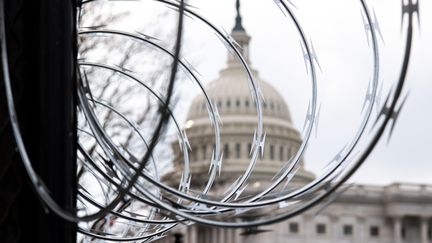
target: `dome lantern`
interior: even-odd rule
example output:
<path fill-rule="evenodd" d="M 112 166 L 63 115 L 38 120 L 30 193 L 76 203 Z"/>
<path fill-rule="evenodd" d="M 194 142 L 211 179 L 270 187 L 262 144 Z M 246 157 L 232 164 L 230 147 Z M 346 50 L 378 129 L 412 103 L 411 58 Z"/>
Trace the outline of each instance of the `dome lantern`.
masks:
<path fill-rule="evenodd" d="M 249 58 L 249 42 L 251 38 L 246 32 L 242 24 L 242 18 L 240 12 L 240 0 L 236 0 L 236 5 L 237 15 L 235 19 L 235 24 L 232 30 L 231 35 L 235 41 L 236 41 L 239 46 L 238 50 L 242 55 L 246 62 L 249 63 L 250 59 Z M 229 67 L 238 66 L 238 62 L 234 56 L 230 55 L 229 54 L 228 61 L 228 65 Z"/>

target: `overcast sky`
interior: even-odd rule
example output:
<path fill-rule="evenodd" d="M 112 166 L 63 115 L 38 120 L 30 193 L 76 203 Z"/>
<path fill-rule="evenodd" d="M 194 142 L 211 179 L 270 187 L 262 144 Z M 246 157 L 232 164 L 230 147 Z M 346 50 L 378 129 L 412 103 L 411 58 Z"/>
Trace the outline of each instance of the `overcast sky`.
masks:
<path fill-rule="evenodd" d="M 361 109 L 372 72 L 372 52 L 368 44 L 362 19 L 359 0 L 291 0 L 297 6 L 294 11 L 307 35 L 313 42 L 322 70 L 318 76 L 319 102 L 322 106 L 318 134 L 312 140 L 305 159 L 306 167 L 317 173 L 354 135 L 361 118 Z M 416 28 L 412 55 L 405 93 L 409 90 L 410 94 L 389 144 L 387 144 L 387 136 L 382 140 L 368 160 L 352 179 L 355 182 L 371 184 L 388 184 L 394 182 L 432 183 L 432 160 L 431 156 L 432 134 L 432 81 L 431 47 L 432 39 L 432 1 L 422 0 L 420 4 L 421 10 L 421 32 Z M 310 97 L 310 77 L 306 72 L 298 35 L 291 20 L 282 14 L 272 0 L 265 1 L 242 1 L 241 6 L 243 25 L 252 39 L 250 48 L 252 64 L 262 78 L 273 85 L 282 95 L 287 103 L 292 114 L 295 126 L 301 130 Z M 380 42 L 380 79 L 383 83 L 383 96 L 385 96 L 392 84 L 396 81 L 399 74 L 405 42 L 405 32 L 401 30 L 401 1 L 389 0 L 367 1 L 376 13 L 384 40 Z M 192 62 L 205 80 L 209 81 L 217 78 L 219 70 L 226 65 L 226 48 L 209 28 L 197 21 L 186 19 L 185 39 L 188 43 L 183 54 Z M 188 3 L 197 7 L 196 11 L 205 17 L 217 26 L 230 32 L 233 26 L 235 13 L 234 0 L 195 0 Z M 156 12 L 152 6 L 140 11 L 138 19 L 144 23 Z M 186 108 L 190 99 L 196 91 L 190 91 L 184 98 Z M 166 22 L 171 20 L 168 15 Z"/>

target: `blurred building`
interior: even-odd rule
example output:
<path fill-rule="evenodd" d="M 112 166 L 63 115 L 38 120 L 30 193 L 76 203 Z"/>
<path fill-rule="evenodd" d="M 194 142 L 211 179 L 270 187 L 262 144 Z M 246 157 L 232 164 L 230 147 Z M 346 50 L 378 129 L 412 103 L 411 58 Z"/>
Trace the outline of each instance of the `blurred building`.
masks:
<path fill-rule="evenodd" d="M 332 243 L 336 242 L 377 243 L 424 243 L 431 242 L 432 196 L 432 186 L 411 184 L 395 184 L 382 187 L 378 186 L 354 185 L 332 203 L 319 212 L 312 210 L 289 220 L 273 225 L 247 229 L 229 229 L 195 225 L 187 227 L 180 227 L 175 231 L 177 236 L 182 235 L 182 242 L 193 243 L 260 243 L 264 242 L 279 243 Z M 245 170 L 249 163 L 251 148 L 257 122 L 256 108 L 252 98 L 245 71 L 239 61 L 229 55 L 226 67 L 220 71 L 220 76 L 206 87 L 208 94 L 217 105 L 222 124 L 221 137 L 224 157 L 220 175 L 214 186 L 215 190 L 210 194 L 216 196 L 223 193 Z M 250 179 L 257 182 L 246 189 L 251 193 L 264 188 L 281 167 L 299 148 L 301 141 L 299 132 L 293 125 L 288 106 L 278 91 L 259 77 L 257 70 L 252 69 L 253 74 L 259 83 L 265 98 L 265 103 L 263 107 L 264 127 L 266 134 L 266 145 L 263 158 L 259 160 Z M 210 120 L 204 95 L 197 95 L 191 105 L 185 126 L 191 146 L 190 170 L 195 188 L 206 183 L 215 139 L 212 125 Z M 242 25 L 239 12 L 231 35 L 240 46 L 245 61 L 249 63 L 249 42 L 251 38 Z M 303 161 L 291 184 L 295 186 L 303 185 L 313 180 L 315 175 L 305 169 Z M 166 177 L 177 181 L 181 177 L 183 157 L 178 149 L 176 153 L 175 169 Z M 174 242 L 174 233 L 159 242 Z"/>

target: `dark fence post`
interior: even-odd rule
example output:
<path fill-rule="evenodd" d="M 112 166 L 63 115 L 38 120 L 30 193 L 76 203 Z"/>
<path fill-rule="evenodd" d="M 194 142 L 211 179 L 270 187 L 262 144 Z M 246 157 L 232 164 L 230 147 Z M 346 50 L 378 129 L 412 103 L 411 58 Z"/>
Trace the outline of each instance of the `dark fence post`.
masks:
<path fill-rule="evenodd" d="M 75 14 L 75 0 L 41 0 L 41 28 L 40 82 L 41 148 L 41 172 L 47 185 L 56 201 L 65 208 L 71 211 L 75 208 L 76 194 L 76 163 L 74 142 L 75 138 L 75 108 L 74 99 L 76 61 Z M 75 225 L 65 221 L 52 213 L 42 216 L 42 227 L 46 226 L 43 230 L 41 242 L 55 242 L 76 243 L 76 232 Z"/>
<path fill-rule="evenodd" d="M 19 123 L 32 164 L 49 189 L 52 197 L 62 207 L 70 211 L 74 211 L 76 204 L 76 106 L 75 102 L 76 70 L 76 26 L 75 22 L 76 0 L 3 0 L 5 9 L 5 20 L 8 49 L 8 59 L 11 79 Z M 0 91 L 0 242 L 7 242 L 76 243 L 76 224 L 67 222 L 44 208 L 30 184 L 17 152 L 6 109 L 5 94 L 1 83 Z"/>

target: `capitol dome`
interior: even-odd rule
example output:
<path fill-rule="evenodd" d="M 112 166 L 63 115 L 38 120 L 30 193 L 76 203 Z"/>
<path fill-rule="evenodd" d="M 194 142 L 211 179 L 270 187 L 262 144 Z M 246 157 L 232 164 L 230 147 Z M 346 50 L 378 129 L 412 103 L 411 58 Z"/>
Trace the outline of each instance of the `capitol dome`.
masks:
<path fill-rule="evenodd" d="M 233 66 L 229 65 L 228 67 L 220 72 L 220 77 L 208 84 L 205 89 L 207 93 L 212 99 L 218 107 L 219 113 L 222 116 L 230 115 L 234 114 L 239 115 L 247 115 L 256 116 L 256 108 L 252 98 L 247 79 L 246 73 L 240 65 Z M 267 117 L 278 118 L 290 123 L 292 122 L 288 108 L 283 98 L 276 89 L 262 79 L 260 79 L 256 70 L 252 70 L 253 76 L 259 84 L 261 90 L 264 95 L 263 112 L 263 116 Z M 190 107 L 187 120 L 192 120 L 204 117 L 208 117 L 208 112 L 206 106 L 206 101 L 203 95 L 198 95 L 193 101 Z"/>
<path fill-rule="evenodd" d="M 221 121 L 221 147 L 223 151 L 223 159 L 220 176 L 217 180 L 217 185 L 223 188 L 226 183 L 228 185 L 244 173 L 250 162 L 250 152 L 258 120 L 257 116 L 256 105 L 250 91 L 247 74 L 240 62 L 229 54 L 226 67 L 220 71 L 219 77 L 206 85 L 205 89 L 213 104 L 217 106 Z M 272 86 L 260 77 L 257 70 L 251 69 L 254 80 L 258 83 L 264 97 L 264 102 L 262 106 L 264 129 L 266 136 L 263 156 L 258 161 L 250 178 L 251 182 L 259 182 L 260 187 L 267 185 L 287 161 L 296 154 L 302 142 L 298 131 L 293 125 L 289 109 L 282 95 Z M 206 183 L 215 141 L 215 132 L 209 117 L 206 100 L 204 94 L 199 94 L 192 100 L 184 127 L 191 146 L 190 157 L 190 170 L 192 177 L 192 186 L 198 186 Z M 241 20 L 237 19 L 236 24 L 231 34 L 235 41 L 241 46 L 240 51 L 244 59 L 250 66 L 249 53 L 249 42 L 251 38 L 246 32 L 241 24 Z M 302 160 L 299 169 L 292 182 L 293 185 L 302 185 L 313 180 L 314 175 L 304 169 Z M 178 147 L 174 144 L 175 167 L 172 173 L 166 177 L 180 178 L 183 164 L 183 156 Z"/>

